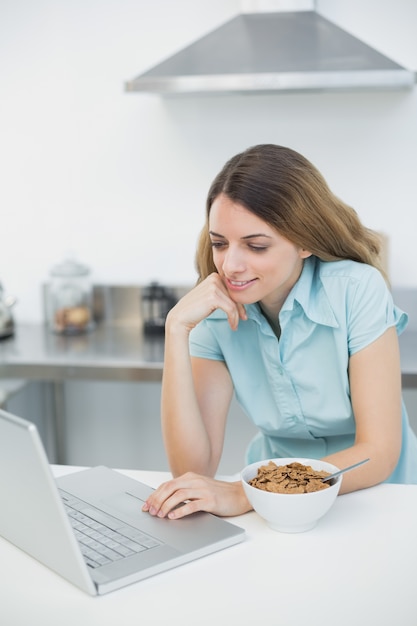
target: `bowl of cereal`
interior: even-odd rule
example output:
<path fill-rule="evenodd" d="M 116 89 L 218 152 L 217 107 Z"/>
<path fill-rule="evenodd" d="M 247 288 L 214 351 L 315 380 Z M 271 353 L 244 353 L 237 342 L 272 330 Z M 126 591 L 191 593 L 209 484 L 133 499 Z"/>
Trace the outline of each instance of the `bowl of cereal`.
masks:
<path fill-rule="evenodd" d="M 246 495 L 253 508 L 267 523 L 273 529 L 281 532 L 294 533 L 303 532 L 314 528 L 319 520 L 329 511 L 335 501 L 340 489 L 342 476 L 338 476 L 325 483 L 322 479 L 338 471 L 337 467 L 329 463 L 319 460 L 307 458 L 293 458 L 278 458 L 259 461 L 246 466 L 241 473 L 241 481 Z"/>

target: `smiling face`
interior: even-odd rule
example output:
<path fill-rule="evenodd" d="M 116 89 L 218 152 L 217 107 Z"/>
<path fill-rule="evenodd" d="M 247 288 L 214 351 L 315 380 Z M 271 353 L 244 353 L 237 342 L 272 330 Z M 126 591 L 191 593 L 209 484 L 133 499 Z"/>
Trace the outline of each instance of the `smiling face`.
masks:
<path fill-rule="evenodd" d="M 224 194 L 220 194 L 212 204 L 209 217 L 209 230 L 213 253 L 213 260 L 217 270 L 225 285 L 231 298 L 236 302 L 247 304 L 260 301 L 269 314 L 277 315 L 284 301 L 301 274 L 304 258 L 310 256 L 309 252 L 297 246 L 281 235 L 274 228 L 240 204 L 234 202 Z"/>

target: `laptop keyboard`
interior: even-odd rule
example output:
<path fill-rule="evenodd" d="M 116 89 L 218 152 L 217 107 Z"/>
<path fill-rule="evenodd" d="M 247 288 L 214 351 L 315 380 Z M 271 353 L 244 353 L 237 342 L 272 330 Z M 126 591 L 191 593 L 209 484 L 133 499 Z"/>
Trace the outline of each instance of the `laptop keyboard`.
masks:
<path fill-rule="evenodd" d="M 161 545 L 161 542 L 135 528 L 90 507 L 86 503 L 60 489 L 59 491 L 76 537 L 80 545 L 83 556 L 88 566 L 94 569 Z"/>

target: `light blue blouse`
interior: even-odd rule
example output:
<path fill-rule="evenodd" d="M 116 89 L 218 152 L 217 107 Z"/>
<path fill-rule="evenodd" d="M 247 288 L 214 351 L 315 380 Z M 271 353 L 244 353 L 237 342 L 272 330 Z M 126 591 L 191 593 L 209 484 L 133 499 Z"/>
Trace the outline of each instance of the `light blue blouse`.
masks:
<path fill-rule="evenodd" d="M 394 325 L 400 335 L 408 321 L 407 315 L 394 305 L 390 292 L 381 274 L 374 267 L 351 261 L 324 262 L 315 257 L 305 259 L 302 274 L 288 296 L 279 314 L 281 336 L 279 342 L 258 304 L 246 305 L 248 321 L 240 321 L 237 331 L 231 331 L 224 311 L 217 310 L 193 329 L 190 336 L 190 352 L 192 356 L 225 361 L 232 378 L 237 400 L 260 431 L 250 444 L 247 453 L 247 463 L 268 458 L 293 456 L 320 458 L 350 446 L 354 442 L 355 424 L 350 398 L 348 371 L 348 358 L 375 340 Z M 401 457 L 388 482 L 417 483 L 417 439 L 409 424 L 404 402 L 402 408 L 403 435 Z"/>

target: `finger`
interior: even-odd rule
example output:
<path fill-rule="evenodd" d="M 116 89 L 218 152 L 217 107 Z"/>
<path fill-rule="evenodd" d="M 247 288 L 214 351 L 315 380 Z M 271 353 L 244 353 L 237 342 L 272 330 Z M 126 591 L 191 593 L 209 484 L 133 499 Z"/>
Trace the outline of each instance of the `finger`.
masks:
<path fill-rule="evenodd" d="M 204 501 L 199 499 L 184 502 L 167 513 L 167 517 L 170 519 L 180 519 L 191 514 L 201 511 L 209 511 L 204 505 Z"/>
<path fill-rule="evenodd" d="M 174 481 L 167 481 L 166 483 L 162 483 L 147 499 L 142 506 L 142 510 L 146 512 L 151 512 L 151 514 L 156 514 L 159 510 L 163 502 L 175 491 L 175 487 L 171 486 Z"/>
<path fill-rule="evenodd" d="M 177 478 L 164 482 L 148 497 L 142 508 L 143 511 L 148 511 L 153 515 L 157 515 L 159 511 L 163 508 L 166 502 L 170 501 L 170 509 L 178 505 L 182 501 L 181 496 L 177 497 L 180 491 L 189 488 L 195 478 L 191 473 L 189 473 Z M 168 511 L 166 505 L 164 509 L 165 515 Z M 172 499 L 177 493 L 176 499 Z M 186 499 L 184 495 L 182 499 Z"/>
<path fill-rule="evenodd" d="M 247 313 L 244 305 L 239 303 L 238 306 L 238 310 L 240 319 L 243 320 L 247 320 Z"/>
<path fill-rule="evenodd" d="M 239 320 L 239 314 L 237 308 L 234 308 L 228 315 L 228 321 L 230 326 L 232 330 L 236 331 L 238 326 Z"/>
<path fill-rule="evenodd" d="M 218 296 L 220 300 L 219 308 L 223 309 L 228 317 L 229 324 L 233 330 L 236 330 L 238 326 L 239 320 L 247 320 L 247 315 L 246 310 L 243 304 L 235 302 L 230 296 L 227 287 L 218 274 L 212 275 L 216 282 L 215 283 L 220 289 Z"/>
<path fill-rule="evenodd" d="M 208 500 L 207 495 L 207 490 L 202 490 L 196 487 L 192 488 L 191 487 L 179 489 L 163 502 L 160 508 L 155 514 L 159 517 L 166 517 L 177 518 L 199 510 L 206 510 L 208 505 L 203 503 Z M 169 515 L 172 513 L 172 517 Z"/>
<path fill-rule="evenodd" d="M 235 303 L 232 301 L 234 306 L 228 317 L 229 324 L 232 330 L 236 330 L 238 327 L 239 321 L 242 320 L 244 321 L 247 320 L 247 314 L 244 305 L 239 303 Z"/>
<path fill-rule="evenodd" d="M 216 305 L 213 309 L 218 308 L 224 311 L 227 316 L 229 324 L 232 330 L 236 330 L 239 323 L 239 319 L 246 319 L 246 312 L 243 305 L 237 303 L 233 300 L 230 297 L 224 286 L 220 291 L 216 300 Z"/>
<path fill-rule="evenodd" d="M 197 476 L 188 474 L 179 478 L 161 485 L 155 493 L 150 496 L 142 508 L 142 510 L 147 511 L 152 515 L 157 516 L 162 518 L 167 516 L 172 519 L 176 519 L 197 511 L 203 510 L 208 511 L 212 510 L 213 506 L 213 500 L 211 492 L 207 488 L 206 483 Z"/>

